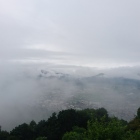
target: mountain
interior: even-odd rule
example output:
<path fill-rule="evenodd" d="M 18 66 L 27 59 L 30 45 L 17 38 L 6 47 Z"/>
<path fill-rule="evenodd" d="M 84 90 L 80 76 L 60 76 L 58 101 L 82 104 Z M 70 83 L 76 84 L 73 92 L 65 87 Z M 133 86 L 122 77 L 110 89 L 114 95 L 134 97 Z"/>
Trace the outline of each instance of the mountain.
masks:
<path fill-rule="evenodd" d="M 74 74 L 66 71 L 62 71 L 59 69 L 53 69 L 49 68 L 43 69 L 29 69 L 22 71 L 18 70 L 12 71 L 16 73 L 9 74 L 9 70 L 6 74 L 3 74 L 5 78 L 1 78 L 0 85 L 1 92 L 0 105 L 0 113 L 1 111 L 0 123 L 3 127 L 3 129 L 11 130 L 15 126 L 24 122 L 29 122 L 32 120 L 38 121 L 43 119 L 47 119 L 53 112 L 57 112 L 63 109 L 67 109 L 71 108 L 80 110 L 87 108 L 98 108 L 103 107 L 107 109 L 110 115 L 114 115 L 125 120 L 129 120 L 133 118 L 135 114 L 137 109 L 140 105 L 140 81 L 132 78 L 128 78 L 120 76 L 109 76 L 107 71 L 101 71 L 91 74 L 86 73 L 85 71 L 78 74 Z"/>
<path fill-rule="evenodd" d="M 126 120 L 130 120 L 134 115 L 136 110 L 140 105 L 139 101 L 140 99 L 140 81 L 138 80 L 120 77 L 107 77 L 106 78 L 105 73 L 101 73 L 88 77 L 75 77 L 71 75 L 52 71 L 49 71 L 41 70 L 41 78 L 46 79 L 46 83 L 48 81 L 54 85 L 50 85 L 51 89 L 48 88 L 48 91 L 43 95 L 46 97 L 42 98 L 47 102 L 43 105 L 45 109 L 46 107 L 50 106 L 50 108 L 58 110 L 68 108 L 80 109 L 89 108 L 95 108 L 104 107 L 109 111 L 110 115 L 114 113 L 117 117 L 122 118 Z M 51 105 L 48 104 L 47 100 L 51 101 Z M 48 93 L 51 97 L 49 100 L 48 97 Z"/>
<path fill-rule="evenodd" d="M 41 70 L 39 76 L 39 77 L 52 78 L 67 78 L 71 75 L 67 74 L 66 74 L 54 71 Z"/>

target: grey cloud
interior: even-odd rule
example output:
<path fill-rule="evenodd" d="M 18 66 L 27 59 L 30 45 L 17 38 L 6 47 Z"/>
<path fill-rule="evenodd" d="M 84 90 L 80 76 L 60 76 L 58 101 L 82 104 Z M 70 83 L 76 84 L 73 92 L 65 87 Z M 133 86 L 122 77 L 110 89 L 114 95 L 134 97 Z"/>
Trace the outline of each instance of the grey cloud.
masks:
<path fill-rule="evenodd" d="M 21 54 L 19 48 L 23 49 L 36 44 L 45 44 L 47 50 L 68 52 L 74 55 L 71 57 L 66 55 L 60 60 L 56 62 L 61 63 L 68 63 L 64 60 L 68 60 L 71 61 L 71 64 L 76 62 L 80 65 L 84 65 L 93 61 L 104 63 L 108 62 L 108 66 L 112 63 L 121 64 L 138 63 L 139 55 L 139 47 L 140 43 L 139 39 L 140 35 L 140 19 L 139 21 L 140 13 L 139 6 L 139 1 L 132 2 L 131 0 L 117 1 L 113 1 L 109 0 L 100 2 L 101 1 L 91 1 L 85 2 L 84 0 L 80 1 L 68 1 L 60 0 L 59 2 L 55 0 L 51 1 L 28 1 L 20 2 L 15 0 L 12 2 L 8 0 L 2 2 L 1 3 L 1 8 L 0 13 L 1 17 L 0 28 L 1 29 L 0 36 L 0 51 L 3 55 L 1 57 L 5 54 L 5 56 L 9 55 L 8 50 L 10 53 L 11 59 Z M 38 49 L 38 55 L 33 49 L 32 55 L 37 58 L 44 59 L 46 53 L 41 53 Z M 85 63 L 82 64 L 82 58 L 84 58 Z M 47 55 L 50 56 L 51 55 L 47 51 Z M 25 53 L 25 58 L 27 55 Z"/>
<path fill-rule="evenodd" d="M 36 121 L 40 121 L 42 119 L 46 119 L 51 113 L 60 109 L 66 109 L 65 102 L 72 98 L 81 96 L 82 98 L 86 96 L 92 95 L 93 99 L 89 99 L 95 101 L 95 103 L 99 102 L 99 104 L 104 105 L 105 103 L 110 110 L 110 106 L 118 110 L 116 107 L 119 101 L 121 109 L 123 104 L 127 103 L 128 108 L 134 106 L 130 103 L 134 102 L 127 102 L 128 98 L 125 99 L 123 94 L 119 93 L 122 91 L 127 91 L 127 87 L 122 86 L 120 91 L 113 88 L 115 86 L 107 82 L 103 84 L 102 80 L 107 77 L 106 81 L 107 80 L 112 77 L 116 77 L 132 78 L 131 80 L 134 81 L 134 79 L 140 79 L 139 73 L 140 71 L 140 67 L 126 67 L 110 69 L 103 69 L 84 67 L 68 66 L 64 65 L 40 64 L 17 64 L 13 63 L 13 64 L 9 63 L 3 64 L 0 63 L 0 110 L 1 114 L 0 119 L 0 125 L 2 125 L 2 129 L 10 130 L 14 127 L 24 122 L 27 123 L 33 119 Z M 65 74 L 71 77 L 60 78 L 55 75 L 56 77 L 50 78 L 44 77 L 46 75 L 40 76 L 42 69 L 53 74 L 55 72 Z M 85 79 L 91 79 L 95 76 L 101 74 L 99 73 L 104 73 L 104 77 L 99 79 L 99 81 L 95 82 L 88 81 Z M 136 105 L 132 110 L 131 115 L 136 111 Z M 106 104 L 109 100 L 114 104 Z M 132 89 L 129 92 L 136 86 L 130 85 L 133 86 L 128 88 Z M 100 100 L 96 100 L 97 94 Z M 137 100 L 137 107 L 139 104 L 139 100 Z M 101 79 L 101 85 L 99 84 Z M 82 85 L 81 87 L 80 82 Z"/>
<path fill-rule="evenodd" d="M 49 70 L 73 75 L 73 78 L 83 76 L 81 77 L 86 77 L 98 75 L 100 73 L 105 73 L 105 76 L 110 77 L 116 77 L 114 76 L 136 79 L 140 79 L 140 67 L 127 67 L 129 66 L 140 65 L 140 54 L 139 56 L 140 48 L 140 7 L 139 9 L 140 1 L 138 0 L 119 0 L 115 1 L 109 0 L 104 0 L 100 1 L 94 0 L 68 0 L 70 1 L 62 0 L 29 0 L 20 1 L 18 0 L 1 0 L 0 3 L 0 78 L 0 110 L 1 114 L 0 123 L 5 128 L 9 128 L 26 121 L 27 123 L 31 119 L 39 120 L 44 117 L 37 115 L 42 113 L 39 107 L 36 112 L 36 105 L 38 105 L 38 101 L 42 101 L 42 94 L 47 96 L 46 100 L 48 100 L 48 95 L 58 93 L 58 88 L 63 99 L 66 100 L 75 93 L 93 93 L 93 91 L 103 94 L 105 90 L 100 91 L 101 85 L 94 86 L 89 83 L 85 89 L 84 91 L 75 86 L 76 84 L 72 81 L 70 84 L 60 80 L 41 79 L 41 81 L 38 76 L 41 69 Z M 120 98 L 124 104 L 125 99 L 120 95 L 114 95 L 117 92 L 110 87 L 106 92 L 110 100 L 116 99 L 120 101 Z M 51 102 L 45 103 L 45 101 L 41 105 L 45 104 L 49 105 Z M 114 70 L 112 67 L 120 67 Z M 52 103 L 56 103 L 54 99 Z M 113 97 L 109 95 L 113 94 Z"/>

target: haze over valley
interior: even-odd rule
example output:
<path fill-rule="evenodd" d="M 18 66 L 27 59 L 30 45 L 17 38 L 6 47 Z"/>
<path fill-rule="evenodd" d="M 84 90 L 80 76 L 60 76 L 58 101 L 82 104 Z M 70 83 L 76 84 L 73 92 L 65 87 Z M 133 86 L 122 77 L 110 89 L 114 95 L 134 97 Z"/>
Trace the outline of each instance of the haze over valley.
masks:
<path fill-rule="evenodd" d="M 109 0 L 102 1 L 90 0 L 44 0 L 26 0 L 22 1 L 18 0 L 0 0 L 0 86 L 0 126 L 2 126 L 2 130 L 7 130 L 9 131 L 19 124 L 33 120 L 37 122 L 43 119 L 47 119 L 53 112 L 57 112 L 61 110 L 71 108 L 79 110 L 87 108 L 99 108 L 103 107 L 107 109 L 110 116 L 114 116 L 127 120 L 131 120 L 140 106 L 140 20 L 140 0 L 119 0 L 115 1 Z"/>
<path fill-rule="evenodd" d="M 109 69 L 99 69 L 95 68 L 58 65 L 54 65 L 46 64 L 48 66 L 40 65 L 25 65 L 13 64 L 9 66 L 11 67 L 5 65 L 0 72 L 1 76 L 0 85 L 1 90 L 0 107 L 1 116 L 0 119 L 0 124 L 2 125 L 3 129 L 10 130 L 17 125 L 25 122 L 29 122 L 32 120 L 38 121 L 42 119 L 47 119 L 53 112 L 57 112 L 61 110 L 70 108 L 77 109 L 94 108 L 98 108 L 105 107 L 108 111 L 110 115 L 114 115 L 118 117 L 123 119 L 128 120 L 132 119 L 136 113 L 137 108 L 140 106 L 140 93 L 140 86 L 139 67 L 128 67 Z M 125 75 L 120 72 L 123 70 L 128 73 Z"/>

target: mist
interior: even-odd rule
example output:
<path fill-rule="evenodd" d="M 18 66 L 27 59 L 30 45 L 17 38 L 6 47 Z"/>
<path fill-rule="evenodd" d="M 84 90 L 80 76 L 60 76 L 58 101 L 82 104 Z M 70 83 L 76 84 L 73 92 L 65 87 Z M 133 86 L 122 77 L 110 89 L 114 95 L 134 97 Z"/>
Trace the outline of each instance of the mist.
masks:
<path fill-rule="evenodd" d="M 54 112 L 64 109 L 72 108 L 76 109 L 93 108 L 105 107 L 108 111 L 110 115 L 114 115 L 129 121 L 135 114 L 137 109 L 140 105 L 139 101 L 140 99 L 140 54 L 140 15 L 139 0 L 132 1 L 130 0 L 116 1 L 108 0 L 104 1 L 88 0 L 73 0 L 69 1 L 61 0 L 41 0 L 26 0 L 22 1 L 14 0 L 5 0 L 0 2 L 0 89 L 0 124 L 3 130 L 10 130 L 16 126 L 24 122 L 28 123 L 32 120 L 39 121 L 42 119 L 46 119 Z"/>
<path fill-rule="evenodd" d="M 108 69 L 102 69 L 90 67 L 72 66 L 63 65 L 45 64 L 29 64 L 9 63 L 7 64 L 1 64 L 0 75 L 0 124 L 3 130 L 10 130 L 16 126 L 20 124 L 25 122 L 27 123 L 34 119 L 37 122 L 43 119 L 47 119 L 53 112 L 57 112 L 63 109 L 73 108 L 75 109 L 94 108 L 105 107 L 109 112 L 111 116 L 113 114 L 123 119 L 130 120 L 134 116 L 136 109 L 140 106 L 139 101 L 139 93 L 140 87 L 139 67 L 128 67 Z M 125 74 L 120 71 L 125 70 Z"/>

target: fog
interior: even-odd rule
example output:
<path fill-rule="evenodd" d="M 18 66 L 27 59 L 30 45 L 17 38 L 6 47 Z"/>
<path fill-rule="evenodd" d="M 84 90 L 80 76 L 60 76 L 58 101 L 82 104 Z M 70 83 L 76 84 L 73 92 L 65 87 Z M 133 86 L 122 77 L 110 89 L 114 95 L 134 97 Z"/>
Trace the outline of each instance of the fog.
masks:
<path fill-rule="evenodd" d="M 139 41 L 140 35 L 140 7 L 139 9 L 140 1 L 138 0 L 133 1 L 129 0 L 122 0 L 115 1 L 109 0 L 105 1 L 87 0 L 89 1 L 81 0 L 73 0 L 69 1 L 61 0 L 59 2 L 56 0 L 42 0 L 41 2 L 38 0 L 26 0 L 22 1 L 14 0 L 0 0 L 0 17 L 1 15 L 0 24 L 0 60 L 3 61 L 7 60 L 14 61 L 36 61 L 53 63 L 60 64 L 65 64 L 85 66 L 100 67 L 108 67 L 129 66 L 140 65 L 139 61 L 140 57 L 139 53 L 140 51 L 140 39 Z"/>
<path fill-rule="evenodd" d="M 46 119 L 50 116 L 52 112 L 70 108 L 79 109 L 104 107 L 108 110 L 110 115 L 114 115 L 129 120 L 133 117 L 137 109 L 140 105 L 139 101 L 140 99 L 140 54 L 139 56 L 140 48 L 140 13 L 140 0 L 119 0 L 115 1 L 109 0 L 104 1 L 90 0 L 87 1 L 83 0 L 41 0 L 26 0 L 22 1 L 16 0 L 0 0 L 0 86 L 0 124 L 3 129 L 10 130 L 16 126 L 24 122 L 28 122 L 32 120 L 38 121 L 42 119 Z"/>
<path fill-rule="evenodd" d="M 73 66 L 48 64 L 30 64 L 8 63 L 6 64 L 1 64 L 0 75 L 0 124 L 4 130 L 10 130 L 16 126 L 24 122 L 28 123 L 32 120 L 38 121 L 42 119 L 46 119 L 50 116 L 52 112 L 56 111 L 57 112 L 63 109 L 71 108 L 78 109 L 91 108 L 95 108 L 104 107 L 108 109 L 109 113 L 117 116 L 124 119 L 129 120 L 134 116 L 136 109 L 140 106 L 139 102 L 140 96 L 139 98 L 140 84 L 139 67 L 128 67 L 108 69 L 102 69 L 90 67 Z"/>

